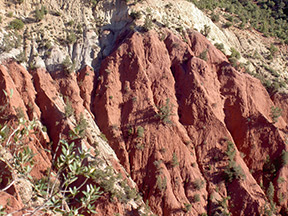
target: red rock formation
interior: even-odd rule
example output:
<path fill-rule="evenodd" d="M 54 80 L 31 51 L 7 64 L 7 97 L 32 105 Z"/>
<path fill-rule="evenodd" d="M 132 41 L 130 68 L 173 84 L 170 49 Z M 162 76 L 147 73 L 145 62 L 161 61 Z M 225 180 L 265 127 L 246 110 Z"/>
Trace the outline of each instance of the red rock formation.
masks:
<path fill-rule="evenodd" d="M 275 192 L 274 200 L 284 213 L 288 203 L 283 198 L 287 192 L 287 166 L 281 158 L 283 151 L 287 151 L 286 142 L 287 103 L 285 95 L 275 95 L 272 101 L 260 81 L 246 74 L 238 72 L 229 63 L 227 58 L 200 34 L 194 31 L 188 31 L 184 36 L 185 40 L 166 30 L 164 40 L 160 40 L 156 32 L 151 31 L 147 33 L 136 32 L 121 36 L 112 53 L 102 62 L 98 78 L 88 66 L 75 75 L 58 71 L 50 74 L 43 69 L 37 69 L 30 74 L 21 66 L 10 60 L 0 67 L 0 86 L 8 95 L 13 89 L 13 97 L 9 98 L 0 90 L 1 118 L 2 123 L 19 114 L 19 107 L 24 111 L 24 117 L 31 119 L 37 118 L 46 126 L 48 135 L 38 127 L 36 135 L 31 135 L 29 145 L 37 154 L 36 158 L 37 162 L 30 174 L 38 180 L 46 169 L 51 166 L 51 156 L 43 150 L 49 148 L 48 143 L 53 140 L 52 151 L 56 150 L 60 135 L 69 139 L 68 135 L 81 113 L 93 113 L 97 123 L 108 139 L 123 166 L 135 182 L 145 201 L 148 200 L 152 211 L 158 215 L 199 215 L 206 212 L 212 215 L 217 212 L 229 211 L 234 215 L 261 215 L 268 204 L 268 200 L 265 194 L 270 182 L 274 182 Z M 137 215 L 136 210 L 117 202 L 109 202 L 109 194 L 105 193 L 96 204 L 99 215 L 111 215 L 115 213 Z M 17 190 L 14 186 L 2 196 L 14 196 L 12 210 L 24 205 Z M 75 112 L 76 119 L 70 119 L 65 116 L 65 102 L 70 101 Z M 271 116 L 271 106 L 282 107 L 283 115 L 276 121 Z M 116 159 L 111 159 L 112 166 L 125 177 L 125 173 Z M 91 137 L 84 142 L 89 148 L 92 144 Z M 0 184 L 2 189 L 7 185 L 7 181 Z M 1 196 L 0 203 L 6 205 Z"/>
<path fill-rule="evenodd" d="M 285 150 L 283 129 L 286 124 L 281 117 L 277 124 L 273 124 L 270 115 L 272 103 L 267 92 L 258 80 L 248 75 L 238 72 L 230 66 L 227 58 L 201 35 L 193 31 L 186 33 L 186 42 L 167 31 L 165 41 L 160 41 L 156 33 L 152 32 L 145 34 L 135 33 L 121 42 L 118 48 L 102 62 L 94 107 L 97 123 L 107 136 L 111 145 L 122 163 L 137 184 L 144 196 L 149 201 L 153 211 L 159 215 L 182 215 L 184 203 L 192 203 L 191 215 L 200 214 L 207 210 L 213 214 L 212 204 L 207 201 L 209 195 L 219 190 L 218 194 L 224 199 L 227 195 L 231 196 L 229 210 L 235 215 L 258 215 L 262 213 L 266 201 L 265 194 L 259 185 L 262 181 L 267 189 L 269 181 L 273 181 L 274 177 L 268 177 L 263 169 L 267 155 L 270 155 L 272 162 L 281 156 L 281 151 Z M 231 183 L 223 182 L 223 172 L 229 160 L 225 155 L 227 151 L 227 139 L 233 141 L 237 148 L 235 159 L 237 165 L 241 167 L 246 177 L 239 181 L 235 180 Z M 171 120 L 173 124 L 163 124 L 157 117 L 158 108 L 165 105 L 166 98 L 170 98 L 171 108 Z M 199 191 L 193 189 L 193 184 L 198 178 L 207 181 Z M 162 180 L 166 179 L 166 189 L 159 190 L 157 185 Z M 207 50 L 207 60 L 202 60 L 196 57 Z M 179 165 L 175 166 L 171 165 L 173 155 L 178 158 Z M 193 203 L 196 194 L 200 194 L 200 202 Z M 142 136 L 136 133 L 140 127 L 145 128 Z M 282 169 L 278 165 L 277 172 Z M 252 176 L 249 169 L 254 171 Z M 240 157 L 240 151 L 244 156 Z"/>

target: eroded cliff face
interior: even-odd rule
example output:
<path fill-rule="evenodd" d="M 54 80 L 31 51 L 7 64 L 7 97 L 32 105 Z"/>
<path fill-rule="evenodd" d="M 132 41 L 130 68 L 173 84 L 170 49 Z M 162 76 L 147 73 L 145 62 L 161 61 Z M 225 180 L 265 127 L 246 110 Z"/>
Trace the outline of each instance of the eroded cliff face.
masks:
<path fill-rule="evenodd" d="M 237 71 L 229 64 L 227 58 L 200 34 L 194 31 L 187 31 L 184 41 L 167 31 L 164 38 L 159 36 L 153 31 L 146 34 L 135 33 L 121 42 L 120 46 L 108 57 L 103 61 L 98 81 L 94 106 L 93 110 L 95 114 L 97 123 L 107 136 L 113 149 L 126 169 L 131 175 L 157 215 L 182 215 L 186 204 L 192 203 L 191 216 L 207 212 L 211 215 L 220 209 L 218 205 L 230 195 L 229 208 L 233 215 L 256 215 L 263 214 L 266 202 L 265 193 L 270 181 L 274 181 L 275 187 L 281 188 L 283 184 L 276 184 L 278 178 L 286 178 L 283 171 L 285 167 L 277 159 L 281 158 L 282 150 L 286 151 L 285 139 L 286 127 L 285 119 L 281 117 L 275 125 L 271 118 L 271 108 L 274 104 L 266 90 L 257 79 Z M 234 167 L 230 170 L 233 176 L 231 182 L 225 180 L 225 170 L 229 169 L 229 140 L 235 144 L 235 166 L 240 166 L 244 174 L 239 181 Z M 168 108 L 171 123 L 163 123 L 161 108 Z M 275 171 L 266 170 L 268 154 L 272 163 L 277 167 Z M 196 57 L 207 51 L 206 61 Z M 140 128 L 144 132 L 139 135 Z"/>
<path fill-rule="evenodd" d="M 283 93 L 270 96 L 259 80 L 231 66 L 226 56 L 202 35 L 194 30 L 186 30 L 179 34 L 174 29 L 162 28 L 145 32 L 140 26 L 145 22 L 144 17 L 130 26 L 132 19 L 128 17 L 128 7 L 123 1 L 112 1 L 106 6 L 107 10 L 98 16 L 108 22 L 97 37 L 88 20 L 83 20 L 86 24 L 82 38 L 60 50 L 61 44 L 53 44 L 50 57 L 46 58 L 43 50 L 37 45 L 31 45 L 31 60 L 40 65 L 35 68 L 26 69 L 14 60 L 3 56 L 0 68 L 0 123 L 15 129 L 20 118 L 34 120 L 36 125 L 25 141 L 36 155 L 34 157 L 35 164 L 30 174 L 34 181 L 43 178 L 52 165 L 54 155 L 59 155 L 59 139 L 65 139 L 76 144 L 80 149 L 89 150 L 93 159 L 95 149 L 99 154 L 97 158 L 102 161 L 99 170 L 110 170 L 104 173 L 111 176 L 96 180 L 93 184 L 101 187 L 103 194 L 95 203 L 98 215 L 186 215 L 213 215 L 224 213 L 235 215 L 250 215 L 287 214 L 287 147 L 286 143 L 287 125 L 287 95 Z M 0 184 L 1 188 L 0 205 L 4 206 L 7 212 L 23 210 L 14 214 L 25 214 L 23 208 L 34 209 L 40 205 L 29 195 L 34 189 L 33 182 L 14 173 L 5 161 L 9 161 L 15 151 L 6 147 L 7 140 L 1 144 L 3 175 Z M 81 1 L 83 8 L 72 12 L 73 2 L 51 1 L 50 7 L 55 11 L 67 11 L 64 17 L 68 20 L 74 17 L 96 18 L 91 12 L 105 6 L 102 1 L 91 11 L 85 8 L 87 3 Z M 154 5 L 148 0 L 142 7 L 146 4 L 159 13 L 147 12 L 156 16 L 158 21 L 164 22 L 164 14 L 190 7 L 197 11 L 190 3 L 179 1 L 176 9 L 165 7 L 168 3 L 160 2 Z M 85 136 L 72 140 L 71 135 L 82 118 L 86 119 Z M 75 73 L 62 63 L 66 54 L 78 62 L 75 68 L 83 68 Z M 212 30 L 220 41 L 227 42 L 226 46 L 230 46 L 231 41 L 214 26 Z M 128 188 L 134 188 L 142 196 L 137 198 L 120 183 L 127 179 Z M 32 11 L 27 0 L 19 12 L 25 14 L 25 10 Z M 112 180 L 118 174 L 122 175 L 108 187 L 102 182 Z M 184 13 L 185 27 L 192 27 L 193 23 L 188 22 L 188 13 Z M 205 18 L 199 23 L 213 25 L 209 19 Z M 130 4 L 133 12 L 142 6 Z M 91 14 L 83 17 L 86 9 Z M 282 108 L 282 115 L 277 111 L 277 107 Z M 198 11 L 196 17 L 204 15 Z M 148 203 L 152 211 L 143 204 Z M 11 179 L 16 181 L 10 187 Z M 50 40 L 48 35 L 43 41 Z M 68 114 L 68 108 L 74 112 Z M 108 138 L 106 143 L 103 133 Z M 271 194 L 271 183 L 274 189 Z"/>

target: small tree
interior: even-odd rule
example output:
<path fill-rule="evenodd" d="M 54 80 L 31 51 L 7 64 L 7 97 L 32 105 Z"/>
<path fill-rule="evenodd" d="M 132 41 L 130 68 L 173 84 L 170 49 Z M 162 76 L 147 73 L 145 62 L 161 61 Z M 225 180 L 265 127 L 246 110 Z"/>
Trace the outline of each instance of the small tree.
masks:
<path fill-rule="evenodd" d="M 166 104 L 164 106 L 158 107 L 157 106 L 158 111 L 156 115 L 155 116 L 160 119 L 160 122 L 161 120 L 164 124 L 171 123 L 173 122 L 170 119 L 171 116 L 175 114 L 172 113 L 173 106 L 174 105 L 170 104 L 170 100 L 168 97 L 166 100 Z"/>
<path fill-rule="evenodd" d="M 10 29 L 19 30 L 23 29 L 24 25 L 23 21 L 19 19 L 14 19 L 14 20 L 10 22 L 9 27 Z"/>
<path fill-rule="evenodd" d="M 278 120 L 278 119 L 281 115 L 282 114 L 282 110 L 281 108 L 272 106 L 271 108 L 270 115 L 270 116 L 272 119 L 273 124 L 275 124 Z"/>

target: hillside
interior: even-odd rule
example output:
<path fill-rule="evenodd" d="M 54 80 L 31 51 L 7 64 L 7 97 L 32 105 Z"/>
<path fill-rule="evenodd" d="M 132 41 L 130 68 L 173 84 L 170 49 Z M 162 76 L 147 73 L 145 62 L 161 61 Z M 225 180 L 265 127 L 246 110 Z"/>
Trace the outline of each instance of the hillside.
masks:
<path fill-rule="evenodd" d="M 210 10 L 201 11 L 192 2 L 181 0 L 112 1 L 48 0 L 39 2 L 31 0 L 17 1 L 0 1 L 1 30 L 0 35 L 1 52 L 0 79 L 0 156 L 1 167 L 0 178 L 0 214 L 27 215 L 197 215 L 288 215 L 287 186 L 288 182 L 287 159 L 287 112 L 288 98 L 286 93 L 287 67 L 287 45 L 280 43 L 279 37 L 268 37 L 254 28 L 251 20 L 244 29 L 235 24 L 223 27 L 235 13 L 214 5 L 219 19 L 215 22 Z"/>

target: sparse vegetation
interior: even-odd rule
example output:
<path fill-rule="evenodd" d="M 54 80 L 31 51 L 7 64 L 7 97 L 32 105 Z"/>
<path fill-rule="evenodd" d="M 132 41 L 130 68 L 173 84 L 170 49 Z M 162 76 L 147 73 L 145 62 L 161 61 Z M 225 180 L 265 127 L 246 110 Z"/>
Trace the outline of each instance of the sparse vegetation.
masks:
<path fill-rule="evenodd" d="M 235 16 L 231 17 L 240 21 L 236 22 L 228 22 L 223 26 L 228 28 L 233 25 L 242 29 L 246 27 L 252 27 L 261 32 L 266 36 L 276 36 L 282 39 L 288 44 L 288 24 L 287 1 L 278 1 L 274 0 L 264 1 L 240 0 L 220 0 L 216 1 L 208 0 L 187 0 L 194 3 L 199 9 L 212 11 L 212 14 L 213 21 L 218 19 L 213 18 L 215 15 L 216 8 L 222 9 L 226 12 L 227 18 L 231 20 L 227 14 L 231 14 Z"/>
<path fill-rule="evenodd" d="M 208 36 L 211 31 L 211 27 L 207 25 L 204 25 L 204 29 L 199 32 L 206 37 Z"/>
<path fill-rule="evenodd" d="M 230 141 L 228 141 L 226 155 L 228 158 L 228 164 L 225 169 L 224 172 L 224 179 L 229 183 L 236 179 L 236 180 L 240 180 L 244 178 L 246 178 L 242 169 L 238 164 L 237 166 L 235 160 L 236 151 L 234 147 L 234 144 Z"/>
<path fill-rule="evenodd" d="M 156 183 L 156 187 L 162 192 L 166 190 L 167 186 L 167 180 L 166 175 L 163 179 L 163 177 L 160 176 L 162 175 L 158 175 L 157 178 Z"/>
<path fill-rule="evenodd" d="M 194 189 L 198 190 L 202 189 L 204 185 L 204 181 L 203 180 L 199 178 L 200 179 L 196 179 L 193 183 L 193 185 Z"/>
<path fill-rule="evenodd" d="M 14 20 L 10 22 L 9 27 L 10 29 L 19 30 L 23 29 L 24 28 L 24 24 L 22 20 L 18 19 L 14 19 Z"/>
<path fill-rule="evenodd" d="M 35 11 L 34 16 L 36 22 L 40 22 L 44 17 L 47 13 L 48 12 L 45 6 L 41 5 L 41 6 L 40 10 L 38 7 Z"/>
<path fill-rule="evenodd" d="M 143 27 L 143 30 L 146 32 L 152 29 L 153 24 L 152 20 L 152 17 L 149 13 L 148 15 L 146 15 Z"/>
<path fill-rule="evenodd" d="M 184 209 L 182 209 L 186 212 L 190 212 L 192 207 L 193 206 L 189 203 L 184 203 Z"/>
<path fill-rule="evenodd" d="M 179 163 L 176 153 L 174 152 L 172 156 L 172 160 L 171 163 L 172 167 L 175 167 L 179 165 Z"/>
<path fill-rule="evenodd" d="M 207 55 L 208 49 L 205 49 L 201 54 L 200 52 L 199 58 L 205 61 L 207 61 Z"/>
<path fill-rule="evenodd" d="M 170 100 L 168 97 L 166 100 L 166 104 L 164 106 L 158 107 L 157 106 L 158 111 L 156 115 L 155 115 L 159 120 L 165 124 L 170 123 L 171 125 L 172 121 L 170 119 L 170 117 L 174 115 L 172 112 L 173 106 L 174 105 L 170 104 Z"/>
<path fill-rule="evenodd" d="M 193 200 L 191 201 L 195 202 L 193 203 L 200 202 L 200 194 L 196 194 L 193 196 Z"/>
<path fill-rule="evenodd" d="M 142 138 L 144 135 L 144 128 L 140 126 L 137 128 L 137 136 Z"/>
<path fill-rule="evenodd" d="M 272 119 L 273 124 L 277 123 L 278 119 L 281 115 L 282 113 L 282 109 L 281 109 L 278 107 L 271 106 L 273 107 L 271 107 L 270 116 Z"/>
<path fill-rule="evenodd" d="M 65 117 L 68 118 L 72 116 L 73 114 L 74 116 L 74 109 L 72 105 L 72 103 L 68 98 L 67 96 L 65 100 L 66 105 L 65 106 Z"/>

